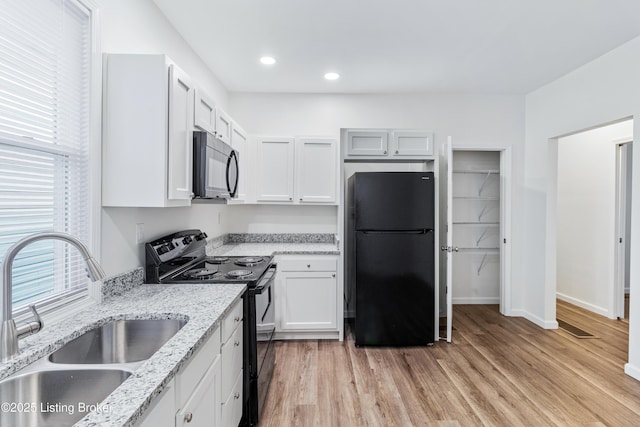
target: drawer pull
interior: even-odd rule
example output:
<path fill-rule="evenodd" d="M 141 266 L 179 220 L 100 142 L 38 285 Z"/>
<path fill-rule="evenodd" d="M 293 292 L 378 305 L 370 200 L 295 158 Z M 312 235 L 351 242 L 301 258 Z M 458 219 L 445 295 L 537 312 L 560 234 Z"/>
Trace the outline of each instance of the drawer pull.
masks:
<path fill-rule="evenodd" d="M 309 264 L 307 264 L 307 268 L 310 268 L 312 266 Z"/>
<path fill-rule="evenodd" d="M 239 343 L 241 342 L 237 341 L 235 343 L 234 341 L 234 346 L 237 347 L 241 344 Z"/>
<path fill-rule="evenodd" d="M 191 412 L 187 412 L 189 413 L 185 414 L 184 420 L 188 423 L 192 422 L 193 416 Z"/>
<path fill-rule="evenodd" d="M 239 391 L 238 393 L 237 391 L 234 395 L 234 399 L 239 399 L 240 395 Z"/>
<path fill-rule="evenodd" d="M 242 319 L 239 317 L 235 317 L 234 320 L 236 322 L 238 322 Z"/>

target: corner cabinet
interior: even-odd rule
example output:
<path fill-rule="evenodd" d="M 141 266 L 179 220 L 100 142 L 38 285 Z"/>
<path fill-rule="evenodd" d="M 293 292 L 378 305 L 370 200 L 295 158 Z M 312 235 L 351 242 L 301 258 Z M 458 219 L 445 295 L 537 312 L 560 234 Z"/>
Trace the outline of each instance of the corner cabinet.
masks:
<path fill-rule="evenodd" d="M 194 118 L 194 85 L 190 77 L 165 55 L 109 54 L 104 58 L 103 86 L 102 206 L 144 207 L 187 206 L 191 205 L 192 189 L 192 137 Z"/>
<path fill-rule="evenodd" d="M 338 162 L 337 143 L 336 139 L 319 137 L 256 137 L 256 169 L 257 173 L 255 177 L 256 193 L 256 202 L 261 203 L 269 203 L 273 202 L 289 204 L 336 204 L 338 185 Z"/>
<path fill-rule="evenodd" d="M 434 150 L 433 133 L 421 131 L 377 130 L 347 130 L 347 141 L 345 149 L 345 159 L 356 160 L 409 160 L 430 159 L 434 159 Z"/>
<path fill-rule="evenodd" d="M 281 339 L 320 338 L 339 338 L 339 319 L 342 313 L 337 308 L 341 306 L 342 297 L 338 298 L 337 285 L 337 257 L 333 255 L 285 255 L 277 257 L 278 270 L 277 277 L 276 336 Z"/>

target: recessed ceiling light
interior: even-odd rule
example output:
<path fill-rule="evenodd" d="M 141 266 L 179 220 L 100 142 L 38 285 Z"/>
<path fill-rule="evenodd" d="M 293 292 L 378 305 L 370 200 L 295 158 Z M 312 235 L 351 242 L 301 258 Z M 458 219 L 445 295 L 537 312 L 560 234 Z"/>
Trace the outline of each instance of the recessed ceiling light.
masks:
<path fill-rule="evenodd" d="M 340 75 L 337 73 L 333 72 L 329 72 L 324 75 L 324 78 L 328 80 L 335 80 L 339 79 Z"/>
<path fill-rule="evenodd" d="M 265 56 L 260 58 L 260 62 L 265 65 L 272 65 L 276 63 L 276 62 L 275 58 L 269 56 Z"/>

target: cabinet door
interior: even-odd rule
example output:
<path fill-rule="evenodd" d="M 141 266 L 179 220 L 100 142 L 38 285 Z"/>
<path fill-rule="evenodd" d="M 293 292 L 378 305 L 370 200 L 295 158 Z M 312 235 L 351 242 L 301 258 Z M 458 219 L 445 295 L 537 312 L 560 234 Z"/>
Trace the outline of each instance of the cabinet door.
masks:
<path fill-rule="evenodd" d="M 193 142 L 193 119 L 194 97 L 194 87 L 189 76 L 172 63 L 169 68 L 169 125 L 168 148 L 168 200 L 188 200 L 192 198 Z"/>
<path fill-rule="evenodd" d="M 216 111 L 212 99 L 202 90 L 199 89 L 195 91 L 195 97 L 194 126 L 211 133 L 215 133 L 216 127 Z"/>
<path fill-rule="evenodd" d="M 429 132 L 409 131 L 394 131 L 392 134 L 392 144 L 391 151 L 393 156 L 400 156 L 423 157 L 433 156 L 434 152 L 433 145 L 433 134 Z"/>
<path fill-rule="evenodd" d="M 220 386 L 221 366 L 219 356 L 206 372 L 182 409 L 177 412 L 175 416 L 175 424 L 177 427 L 188 426 L 188 427 L 221 426 L 222 399 Z"/>
<path fill-rule="evenodd" d="M 336 199 L 337 165 L 336 140 L 332 139 L 312 138 L 299 138 L 296 143 L 296 197 L 300 203 L 335 203 Z"/>
<path fill-rule="evenodd" d="M 248 181 L 249 163 L 249 157 L 248 140 L 247 135 L 243 129 L 234 122 L 232 122 L 231 147 L 239 153 L 239 178 L 237 196 L 236 201 L 244 202 L 246 199 Z"/>
<path fill-rule="evenodd" d="M 388 133 L 385 131 L 347 131 L 347 149 L 346 156 L 384 156 L 388 155 Z"/>
<path fill-rule="evenodd" d="M 221 140 L 227 144 L 231 145 L 232 120 L 229 115 L 220 108 L 216 108 L 216 136 Z"/>
<path fill-rule="evenodd" d="M 257 140 L 257 156 L 256 197 L 257 201 L 269 201 L 292 202 L 294 194 L 294 138 L 266 138 L 264 137 Z"/>
<path fill-rule="evenodd" d="M 280 330 L 322 330 L 335 329 L 337 325 L 336 314 L 336 291 L 337 281 L 335 272 L 280 272 L 281 284 L 279 297 L 281 310 L 280 321 Z"/>

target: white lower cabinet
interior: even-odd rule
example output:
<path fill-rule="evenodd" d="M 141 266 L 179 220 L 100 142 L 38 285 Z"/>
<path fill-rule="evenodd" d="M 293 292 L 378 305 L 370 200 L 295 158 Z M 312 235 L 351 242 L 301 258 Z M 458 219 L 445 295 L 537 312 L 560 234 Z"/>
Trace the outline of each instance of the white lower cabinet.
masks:
<path fill-rule="evenodd" d="M 221 367 L 222 371 L 221 384 L 221 408 L 222 426 L 227 427 L 233 427 L 238 426 L 242 417 L 243 401 L 243 328 L 244 322 L 242 317 L 243 309 L 242 301 L 240 301 L 230 312 L 223 321 L 222 326 Z"/>
<path fill-rule="evenodd" d="M 147 413 L 136 425 L 140 427 L 174 427 L 175 401 L 175 381 L 172 379 L 162 392 L 160 397 L 152 404 Z"/>
<path fill-rule="evenodd" d="M 305 335 L 291 335 L 291 339 L 304 337 L 313 338 L 330 338 L 326 334 L 314 335 L 319 332 L 337 332 L 339 324 L 337 281 L 337 257 L 328 255 L 300 256 L 279 256 L 277 262 L 278 266 L 277 287 L 276 295 L 278 303 L 276 313 L 277 332 L 285 334 L 279 338 L 287 338 L 287 332 L 305 333 Z"/>
<path fill-rule="evenodd" d="M 221 358 L 217 357 L 214 362 L 206 372 L 182 408 L 175 414 L 175 423 L 176 427 L 190 426 L 188 427 L 222 426 L 226 424 L 221 424 L 221 406 L 215 402 L 220 402 L 221 398 L 220 386 L 221 382 Z"/>

